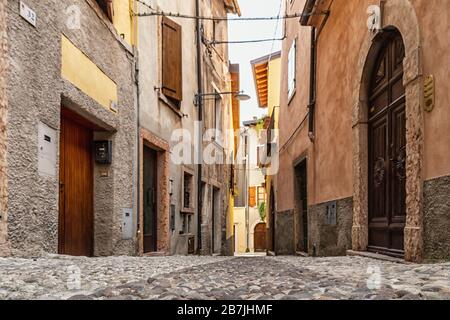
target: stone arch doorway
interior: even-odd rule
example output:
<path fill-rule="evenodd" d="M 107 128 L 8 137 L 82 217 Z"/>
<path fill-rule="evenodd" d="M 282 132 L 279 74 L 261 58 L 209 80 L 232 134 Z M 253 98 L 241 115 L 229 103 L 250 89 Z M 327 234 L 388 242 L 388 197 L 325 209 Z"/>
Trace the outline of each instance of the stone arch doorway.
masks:
<path fill-rule="evenodd" d="M 362 44 L 357 67 L 361 80 L 354 87 L 352 91 L 354 94 L 352 116 L 353 140 L 353 201 L 352 249 L 356 251 L 365 251 L 369 249 L 369 149 L 368 145 L 369 125 L 369 93 L 372 71 L 375 67 L 376 59 L 385 40 L 386 34 L 395 30 L 402 36 L 405 52 L 405 56 L 402 62 L 403 66 L 403 84 L 405 92 L 405 144 L 405 224 L 403 231 L 404 256 L 405 260 L 418 262 L 422 261 L 423 233 L 422 211 L 423 203 L 423 118 L 421 92 L 423 81 L 419 23 L 414 9 L 409 0 L 387 1 L 384 8 L 383 30 L 375 35 L 368 32 L 367 36 Z"/>
<path fill-rule="evenodd" d="M 406 144 L 405 89 L 403 85 L 403 72 L 404 46 L 402 37 L 398 30 L 388 30 L 381 35 L 381 46 L 376 56 L 374 67 L 370 73 L 370 83 L 368 89 L 368 223 L 368 250 L 396 256 L 403 257 L 404 251 L 404 232 L 406 212 L 405 207 L 405 172 Z"/>

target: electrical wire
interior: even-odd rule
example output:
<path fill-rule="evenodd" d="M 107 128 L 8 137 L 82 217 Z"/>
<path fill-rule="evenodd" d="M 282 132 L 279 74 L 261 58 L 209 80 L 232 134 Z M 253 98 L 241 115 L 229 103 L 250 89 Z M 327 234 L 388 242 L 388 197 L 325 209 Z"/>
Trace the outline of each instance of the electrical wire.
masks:
<path fill-rule="evenodd" d="M 238 17 L 224 17 L 202 16 L 196 16 L 178 13 L 159 11 L 155 10 L 151 5 L 147 3 L 143 0 L 135 0 L 140 3 L 152 11 L 153 12 L 133 13 L 134 16 L 142 17 L 149 16 L 161 16 L 182 18 L 191 19 L 205 20 L 220 21 L 252 21 L 275 20 L 282 20 L 298 18 L 304 17 L 305 16 L 320 15 L 324 14 L 321 12 L 317 13 L 301 14 L 303 13 L 287 14 L 281 17 L 280 15 L 269 17 L 248 17 L 244 18 Z M 281 11 L 281 4 L 280 6 L 280 13 Z"/>
<path fill-rule="evenodd" d="M 274 38 L 264 39 L 246 40 L 228 41 L 210 41 L 206 40 L 208 43 L 213 45 L 220 44 L 236 44 L 255 43 L 268 42 L 272 41 L 273 42 L 278 41 L 282 41 L 286 38 L 284 37 L 280 38 Z"/>
<path fill-rule="evenodd" d="M 266 17 L 250 17 L 244 18 L 222 17 L 217 17 L 209 16 L 211 17 L 203 16 L 193 16 L 184 14 L 168 12 L 158 11 L 159 12 L 135 13 L 134 15 L 139 17 L 154 16 L 160 16 L 182 18 L 189 19 L 219 21 L 251 21 L 278 20 L 282 20 L 300 18 L 304 16 L 320 15 L 324 13 L 299 14 L 292 14 L 279 17 L 278 16 Z"/>

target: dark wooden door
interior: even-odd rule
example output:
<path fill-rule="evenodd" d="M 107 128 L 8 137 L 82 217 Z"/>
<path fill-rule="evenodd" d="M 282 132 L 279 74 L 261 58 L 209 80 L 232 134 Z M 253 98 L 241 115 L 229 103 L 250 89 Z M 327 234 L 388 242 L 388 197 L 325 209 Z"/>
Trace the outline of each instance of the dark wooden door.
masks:
<path fill-rule="evenodd" d="M 403 62 L 405 55 L 404 45 L 401 35 L 397 32 L 392 32 L 387 37 L 385 44 L 379 54 L 372 77 L 370 92 L 369 128 L 368 132 L 369 148 L 369 250 L 402 257 L 404 250 L 404 231 L 406 212 L 405 206 L 406 194 L 405 186 L 406 174 L 405 168 L 406 154 L 406 126 L 405 103 L 405 90 L 403 84 Z"/>
<path fill-rule="evenodd" d="M 255 226 L 254 233 L 254 248 L 255 252 L 262 252 L 266 251 L 266 224 L 264 223 L 260 223 Z"/>
<path fill-rule="evenodd" d="M 307 253 L 308 251 L 308 214 L 307 187 L 307 164 L 305 159 L 295 168 L 296 180 L 296 202 L 298 214 L 298 220 L 297 243 L 296 250 Z"/>
<path fill-rule="evenodd" d="M 275 196 L 273 187 L 271 187 L 270 198 L 270 206 L 269 210 L 270 214 L 270 219 L 269 224 L 270 234 L 269 250 L 275 252 Z"/>
<path fill-rule="evenodd" d="M 144 195 L 143 193 L 144 206 L 143 204 L 144 212 L 143 220 L 144 230 L 144 252 L 153 252 L 157 251 L 157 206 L 156 202 L 157 196 L 157 152 L 149 147 L 144 146 L 143 181 L 143 186 Z"/>
<path fill-rule="evenodd" d="M 62 115 L 61 119 L 60 142 L 60 182 L 59 221 L 59 253 L 64 254 L 80 256 L 92 256 L 93 252 L 93 171 L 92 148 L 93 133 L 91 129 L 86 126 L 81 122 Z"/>

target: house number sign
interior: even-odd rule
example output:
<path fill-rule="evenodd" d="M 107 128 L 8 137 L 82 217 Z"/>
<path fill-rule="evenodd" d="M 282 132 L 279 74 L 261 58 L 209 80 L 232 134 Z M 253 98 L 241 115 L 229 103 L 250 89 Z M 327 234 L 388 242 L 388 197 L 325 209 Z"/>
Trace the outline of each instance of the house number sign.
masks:
<path fill-rule="evenodd" d="M 19 5 L 20 7 L 20 16 L 26 20 L 29 23 L 35 27 L 36 27 L 36 24 L 37 18 L 36 14 L 31 8 L 27 6 L 24 2 L 20 1 Z"/>

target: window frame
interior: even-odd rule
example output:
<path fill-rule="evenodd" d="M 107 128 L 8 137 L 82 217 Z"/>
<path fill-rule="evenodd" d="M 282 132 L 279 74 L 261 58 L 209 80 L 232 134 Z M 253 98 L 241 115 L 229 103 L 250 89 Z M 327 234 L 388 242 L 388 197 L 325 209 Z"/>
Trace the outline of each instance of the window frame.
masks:
<path fill-rule="evenodd" d="M 297 82 L 297 38 L 294 38 L 291 44 L 288 54 L 288 81 L 287 85 L 288 104 L 291 102 L 296 92 Z M 291 64 L 293 60 L 293 65 L 291 65 Z"/>

